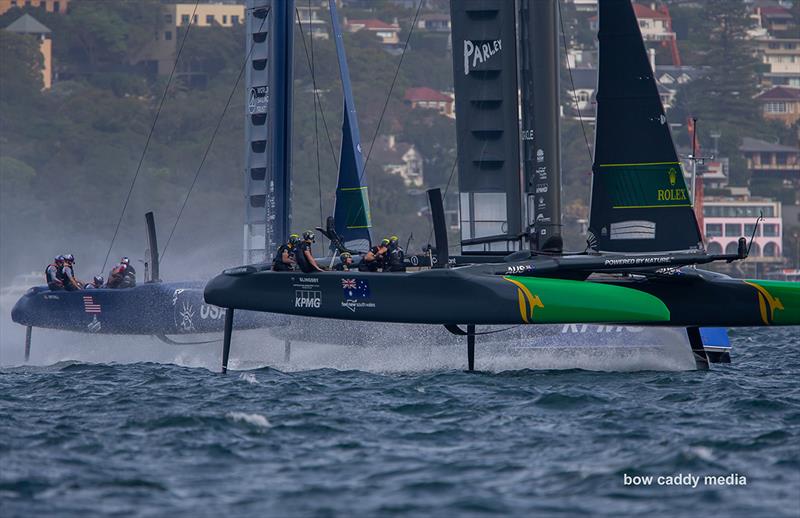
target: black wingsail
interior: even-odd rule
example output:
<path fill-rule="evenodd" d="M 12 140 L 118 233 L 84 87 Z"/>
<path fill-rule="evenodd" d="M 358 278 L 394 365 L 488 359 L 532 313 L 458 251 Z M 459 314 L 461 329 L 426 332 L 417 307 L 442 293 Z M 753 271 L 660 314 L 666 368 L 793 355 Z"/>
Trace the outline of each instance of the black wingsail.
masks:
<path fill-rule="evenodd" d="M 635 15 L 630 0 L 599 0 L 599 76 L 597 94 L 597 118 L 590 221 L 590 244 L 595 250 L 619 252 L 651 252 L 703 249 L 702 240 L 660 98 Z"/>

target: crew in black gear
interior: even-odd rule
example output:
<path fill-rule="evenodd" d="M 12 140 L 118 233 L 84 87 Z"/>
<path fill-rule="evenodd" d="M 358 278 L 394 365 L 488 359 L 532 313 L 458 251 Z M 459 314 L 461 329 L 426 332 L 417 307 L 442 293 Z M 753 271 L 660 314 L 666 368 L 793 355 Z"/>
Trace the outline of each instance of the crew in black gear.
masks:
<path fill-rule="evenodd" d="M 113 268 L 109 276 L 107 287 L 115 289 L 131 288 L 136 286 L 136 274 L 135 270 L 127 257 L 123 257 L 118 265 Z"/>
<path fill-rule="evenodd" d="M 404 250 L 399 245 L 399 240 L 397 236 L 392 236 L 389 240 L 388 250 L 389 250 L 386 261 L 384 271 L 393 272 L 400 272 L 407 271 L 404 262 Z"/>
<path fill-rule="evenodd" d="M 359 264 L 359 271 L 370 272 L 376 272 L 384 268 L 385 264 L 386 256 L 388 252 L 389 239 L 383 239 L 380 244 L 372 247 L 370 249 Z"/>
<path fill-rule="evenodd" d="M 295 269 L 297 263 L 296 258 L 297 246 L 299 242 L 299 235 L 295 234 L 291 234 L 287 242 L 279 247 L 273 260 L 272 267 L 272 271 L 291 271 Z"/>
<path fill-rule="evenodd" d="M 317 264 L 312 252 L 312 245 L 315 240 L 315 234 L 311 231 L 307 231 L 303 233 L 303 238 L 298 247 L 295 257 L 298 266 L 304 273 L 319 272 L 325 271 Z"/>
<path fill-rule="evenodd" d="M 334 266 L 334 269 L 338 271 L 349 271 L 354 268 L 352 256 L 349 252 L 343 252 L 340 256 L 340 262 Z"/>
<path fill-rule="evenodd" d="M 64 285 L 62 281 L 62 272 L 64 264 L 64 255 L 60 255 L 54 258 L 54 262 L 47 266 L 45 272 L 46 280 L 48 287 L 51 291 L 64 290 Z"/>

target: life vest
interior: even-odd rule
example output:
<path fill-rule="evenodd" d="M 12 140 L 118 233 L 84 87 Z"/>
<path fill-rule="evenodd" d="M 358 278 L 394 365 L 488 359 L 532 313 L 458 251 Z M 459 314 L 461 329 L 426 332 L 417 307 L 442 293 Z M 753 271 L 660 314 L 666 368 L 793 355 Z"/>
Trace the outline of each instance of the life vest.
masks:
<path fill-rule="evenodd" d="M 303 241 L 299 246 L 295 255 L 295 259 L 300 270 L 306 273 L 309 273 L 315 271 L 315 269 L 306 258 L 305 253 L 306 250 L 311 251 L 311 243 Z"/>
<path fill-rule="evenodd" d="M 283 254 L 285 251 L 288 252 L 290 260 L 296 256 L 295 249 L 291 246 L 287 244 L 284 244 L 278 247 L 277 252 L 273 260 L 273 270 L 278 271 L 288 271 L 292 269 L 292 266 L 283 262 Z"/>
<path fill-rule="evenodd" d="M 402 248 L 398 247 L 390 251 L 388 259 L 388 268 L 386 267 L 383 269 L 386 271 L 391 271 L 396 272 L 401 271 L 405 271 L 406 269 L 404 262 L 404 252 Z"/>
<path fill-rule="evenodd" d="M 55 264 L 51 264 L 46 267 L 45 272 L 46 281 L 48 286 L 52 289 L 60 289 L 64 287 L 64 283 L 60 277 L 61 275 L 61 268 Z"/>

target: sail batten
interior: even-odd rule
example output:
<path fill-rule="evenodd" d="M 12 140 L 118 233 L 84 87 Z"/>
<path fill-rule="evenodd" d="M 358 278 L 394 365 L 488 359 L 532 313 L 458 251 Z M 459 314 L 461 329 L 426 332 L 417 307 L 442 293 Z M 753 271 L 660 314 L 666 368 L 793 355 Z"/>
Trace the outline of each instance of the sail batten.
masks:
<path fill-rule="evenodd" d="M 599 0 L 599 39 L 600 45 L 595 152 L 593 167 L 590 225 L 590 241 L 594 249 L 612 252 L 650 252 L 680 250 L 701 250 L 703 245 L 689 194 L 636 18 L 630 0 Z M 639 222 L 649 222 L 645 229 Z"/>

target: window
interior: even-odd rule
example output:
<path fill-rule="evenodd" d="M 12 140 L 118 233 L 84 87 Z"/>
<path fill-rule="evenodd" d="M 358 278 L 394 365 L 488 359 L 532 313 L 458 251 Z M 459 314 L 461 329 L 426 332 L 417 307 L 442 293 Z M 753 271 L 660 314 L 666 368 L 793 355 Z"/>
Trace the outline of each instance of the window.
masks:
<path fill-rule="evenodd" d="M 156 31 L 154 33 L 154 40 L 157 41 L 159 40 L 159 33 L 160 32 Z"/>
<path fill-rule="evenodd" d="M 755 227 L 755 224 L 745 224 L 744 227 L 744 232 L 747 237 L 754 235 L 755 237 L 759 237 L 760 235 L 760 227 L 758 228 Z M 756 229 L 755 234 L 753 234 L 754 228 Z"/>
<path fill-rule="evenodd" d="M 776 49 L 780 48 L 780 44 L 776 42 L 770 42 L 768 45 L 770 49 Z"/>
<path fill-rule="evenodd" d="M 750 250 L 750 254 L 749 255 L 756 257 L 760 256 L 761 255 L 761 251 L 760 247 L 757 243 L 753 243 Z"/>
<path fill-rule="evenodd" d="M 235 25 L 239 24 L 239 16 L 237 15 L 232 15 L 231 18 L 231 23 Z"/>
<path fill-rule="evenodd" d="M 11 6 L 13 7 L 17 6 L 17 0 L 11 0 Z"/>
<path fill-rule="evenodd" d="M 774 223 L 764 223 L 763 226 L 763 235 L 766 237 L 779 237 L 779 225 Z"/>
<path fill-rule="evenodd" d="M 722 224 L 706 224 L 706 237 L 721 237 L 723 234 Z"/>
<path fill-rule="evenodd" d="M 172 39 L 172 32 L 170 31 L 165 31 L 164 36 L 164 40 L 167 41 L 171 41 Z"/>
<path fill-rule="evenodd" d="M 164 22 L 168 24 L 171 24 L 172 22 L 172 15 L 170 14 L 165 14 L 164 17 Z"/>
<path fill-rule="evenodd" d="M 190 15 L 186 14 L 185 14 L 181 16 L 181 24 L 184 25 L 188 25 L 190 22 Z"/>
<path fill-rule="evenodd" d="M 25 6 L 27 7 L 31 7 L 31 0 L 25 0 Z"/>
<path fill-rule="evenodd" d="M 710 254 L 722 254 L 722 248 L 720 244 L 712 241 L 708 244 L 707 248 L 707 252 Z"/>
<path fill-rule="evenodd" d="M 770 113 L 787 113 L 787 102 L 767 102 L 765 106 L 765 112 Z"/>
<path fill-rule="evenodd" d="M 222 15 L 222 22 L 223 24 L 227 24 L 228 22 L 228 16 L 226 15 Z"/>
<path fill-rule="evenodd" d="M 794 43 L 784 43 L 784 49 L 788 50 L 792 50 L 796 48 L 796 44 Z"/>
<path fill-rule="evenodd" d="M 778 248 L 775 242 L 769 242 L 764 246 L 763 253 L 764 257 L 778 257 Z"/>
<path fill-rule="evenodd" d="M 741 237 L 742 233 L 742 224 L 725 224 L 725 237 Z"/>
<path fill-rule="evenodd" d="M 198 22 L 198 15 L 194 14 L 192 19 L 192 23 L 196 25 Z"/>
<path fill-rule="evenodd" d="M 213 25 L 215 20 L 213 15 L 206 15 L 206 23 L 210 25 Z"/>
<path fill-rule="evenodd" d="M 54 1 L 53 4 L 53 12 L 58 13 L 60 12 L 60 2 L 58 1 Z"/>
<path fill-rule="evenodd" d="M 731 242 L 726 245 L 725 252 L 727 254 L 736 254 L 738 250 L 738 242 Z"/>
<path fill-rule="evenodd" d="M 776 153 L 775 157 L 775 161 L 776 165 L 787 165 L 787 163 L 788 157 L 786 153 Z"/>

